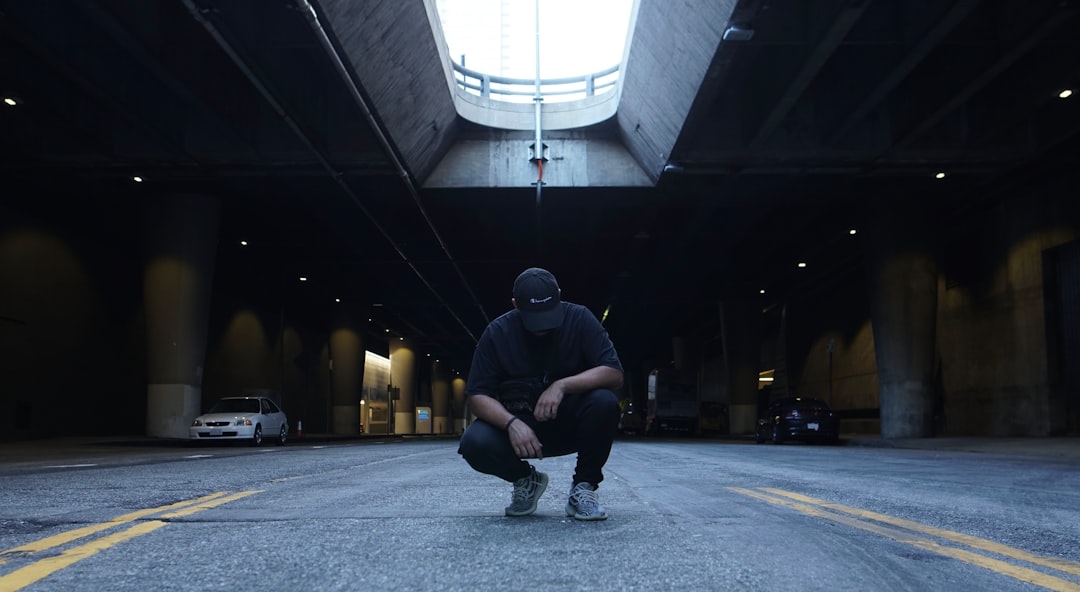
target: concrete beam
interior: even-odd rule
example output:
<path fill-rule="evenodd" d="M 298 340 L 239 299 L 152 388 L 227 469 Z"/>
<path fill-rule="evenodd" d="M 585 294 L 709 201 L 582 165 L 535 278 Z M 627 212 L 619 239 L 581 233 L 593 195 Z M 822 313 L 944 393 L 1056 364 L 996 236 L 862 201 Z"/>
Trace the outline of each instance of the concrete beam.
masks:
<path fill-rule="evenodd" d="M 355 72 L 358 84 L 370 100 L 371 107 L 414 178 L 424 180 L 453 142 L 459 120 L 453 99 L 453 82 L 441 28 L 431 26 L 439 21 L 432 0 L 397 0 L 390 2 L 375 0 L 320 0 L 328 25 L 343 51 L 346 62 Z"/>
<path fill-rule="evenodd" d="M 531 131 L 491 131 L 482 137 L 466 138 L 459 141 L 451 148 L 426 181 L 424 188 L 507 187 L 534 187 L 538 177 L 538 168 L 532 161 L 531 147 L 535 140 Z M 543 179 L 545 187 L 639 187 L 652 186 L 652 182 L 623 145 L 608 134 L 600 134 L 578 129 L 578 131 L 546 132 L 543 138 L 549 160 L 544 164 Z"/>
<path fill-rule="evenodd" d="M 649 177 L 655 182 L 668 162 L 672 151 L 721 44 L 724 31 L 737 4 L 737 0 L 685 0 L 674 5 L 666 0 L 639 0 L 632 22 L 634 27 L 621 76 L 621 94 L 617 118 L 621 138 Z"/>

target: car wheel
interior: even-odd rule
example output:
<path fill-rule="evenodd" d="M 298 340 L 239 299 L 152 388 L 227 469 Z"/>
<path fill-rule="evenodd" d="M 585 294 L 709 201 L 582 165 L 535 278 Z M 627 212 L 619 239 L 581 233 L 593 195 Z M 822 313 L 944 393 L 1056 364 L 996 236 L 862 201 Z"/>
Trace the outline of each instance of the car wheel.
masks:
<path fill-rule="evenodd" d="M 285 446 L 287 439 L 287 426 L 283 423 L 278 436 L 277 443 L 280 446 Z"/>
<path fill-rule="evenodd" d="M 251 441 L 251 446 L 257 447 L 261 445 L 263 440 L 261 425 L 256 425 Z"/>
<path fill-rule="evenodd" d="M 779 424 L 774 424 L 773 428 L 772 439 L 773 444 L 781 444 L 783 441 L 783 433 L 781 429 Z"/>

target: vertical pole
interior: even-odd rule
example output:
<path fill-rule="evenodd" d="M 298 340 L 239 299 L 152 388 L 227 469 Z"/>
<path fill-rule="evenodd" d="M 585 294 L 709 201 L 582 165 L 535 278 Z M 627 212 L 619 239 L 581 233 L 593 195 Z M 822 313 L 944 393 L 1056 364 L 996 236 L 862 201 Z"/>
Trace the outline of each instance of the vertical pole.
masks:
<path fill-rule="evenodd" d="M 541 210 L 542 200 L 542 188 L 543 182 L 542 178 L 544 151 L 542 140 L 541 125 L 541 107 L 542 103 L 540 65 L 540 0 L 534 0 L 535 10 L 535 49 L 534 102 L 535 132 L 533 156 L 533 160 L 537 168 L 536 193 L 537 240 L 542 252 L 543 235 Z"/>

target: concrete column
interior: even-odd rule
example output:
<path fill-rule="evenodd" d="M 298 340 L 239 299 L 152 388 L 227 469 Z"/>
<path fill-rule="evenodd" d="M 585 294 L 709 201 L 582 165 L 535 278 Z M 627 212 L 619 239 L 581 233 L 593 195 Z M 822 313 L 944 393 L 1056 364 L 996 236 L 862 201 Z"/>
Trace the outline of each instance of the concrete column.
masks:
<path fill-rule="evenodd" d="M 147 401 L 146 432 L 149 437 L 187 438 L 190 423 L 202 410 L 201 386 L 205 362 L 210 298 L 218 238 L 219 204 L 216 199 L 197 195 L 170 195 L 153 198 L 146 203 L 144 220 L 146 264 L 144 279 L 147 349 Z"/>
<path fill-rule="evenodd" d="M 689 345 L 684 337 L 677 336 L 672 338 L 672 361 L 676 369 L 685 375 L 689 376 L 693 371 L 695 366 L 690 349 Z"/>
<path fill-rule="evenodd" d="M 392 402 L 394 415 L 394 434 L 413 434 L 415 430 L 416 355 L 412 347 L 407 341 L 392 339 L 389 345 L 390 354 L 391 384 L 400 389 L 400 399 Z"/>
<path fill-rule="evenodd" d="M 363 392 L 363 381 L 365 354 L 358 315 L 347 310 L 340 311 L 333 323 L 329 341 L 331 369 L 331 430 L 333 434 L 346 435 L 360 434 L 360 402 Z"/>
<path fill-rule="evenodd" d="M 437 361 L 432 364 L 432 434 L 446 434 L 451 432 L 450 401 L 450 386 L 449 377 L 445 365 Z"/>
<path fill-rule="evenodd" d="M 933 436 L 934 416 L 934 369 L 938 274 L 931 220 L 920 214 L 917 204 L 892 197 L 876 201 L 870 220 L 867 255 L 867 278 L 871 302 L 871 316 L 878 374 L 881 434 L 883 438 L 912 438 Z"/>
<path fill-rule="evenodd" d="M 732 299 L 720 303 L 720 313 L 724 360 L 727 368 L 727 388 L 730 399 L 729 408 L 730 434 L 752 434 L 756 427 L 759 368 L 761 355 L 761 307 L 755 299 Z"/>
<path fill-rule="evenodd" d="M 465 416 L 469 412 L 466 408 L 465 394 L 466 380 L 462 377 L 458 376 L 453 378 L 450 384 L 452 395 L 454 420 L 453 418 L 454 433 L 463 433 L 466 426 Z"/>

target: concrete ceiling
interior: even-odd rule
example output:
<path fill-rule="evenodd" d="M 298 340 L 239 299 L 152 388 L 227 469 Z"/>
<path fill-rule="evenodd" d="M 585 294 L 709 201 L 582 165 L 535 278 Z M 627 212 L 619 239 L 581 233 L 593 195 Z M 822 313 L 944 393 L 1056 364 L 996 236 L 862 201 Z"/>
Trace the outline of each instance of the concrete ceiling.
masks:
<path fill-rule="evenodd" d="M 565 298 L 611 314 L 606 323 L 625 359 L 663 360 L 672 336 L 715 332 L 717 300 L 761 297 L 763 307 L 860 269 L 860 251 L 846 231 L 858 225 L 863 204 L 888 191 L 923 198 L 927 216 L 948 222 L 1039 177 L 1072 175 L 1078 160 L 1080 97 L 1057 99 L 1062 87 L 1080 88 L 1080 20 L 1075 2 L 1056 0 L 739 0 L 641 0 L 617 116 L 580 133 L 623 145 L 649 180 L 645 184 L 546 187 L 538 209 L 535 188 L 425 187 L 424 182 L 459 141 L 476 141 L 489 132 L 456 116 L 439 36 L 430 30 L 431 8 L 422 0 L 325 0 L 308 3 L 289 0 L 0 0 L 0 92 L 20 97 L 17 108 L 0 108 L 0 167 L 5 205 L 74 227 L 94 221 L 103 233 L 139 223 L 139 207 L 166 191 L 219 195 L 224 208 L 217 289 L 270 304 L 276 299 L 326 313 L 335 299 L 439 356 L 464 365 L 487 321 L 508 310 L 512 280 L 525 266 L 544 265 L 558 274 Z M 749 41 L 722 40 L 731 24 L 754 31 Z M 816 261 L 805 271 L 794 266 L 801 257 Z M 325 41 L 313 26 L 312 14 L 328 33 Z M 300 272 L 312 278 L 304 287 L 292 281 Z M 253 248 L 239 251 L 241 237 Z"/>

